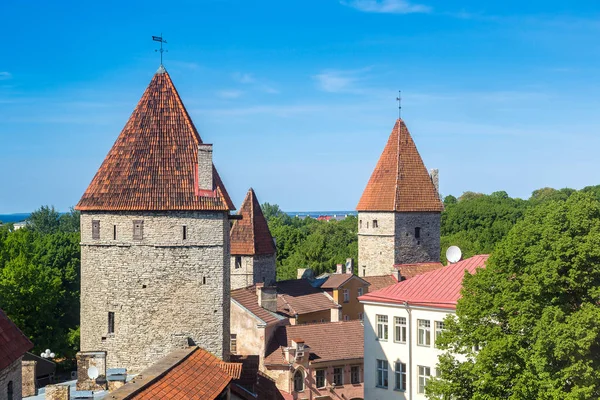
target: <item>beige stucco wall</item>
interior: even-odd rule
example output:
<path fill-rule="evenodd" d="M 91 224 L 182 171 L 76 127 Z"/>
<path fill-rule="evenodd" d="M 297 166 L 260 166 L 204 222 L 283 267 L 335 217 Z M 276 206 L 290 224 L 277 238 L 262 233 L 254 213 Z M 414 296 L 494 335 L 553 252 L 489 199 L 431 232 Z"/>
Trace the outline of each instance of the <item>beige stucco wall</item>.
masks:
<path fill-rule="evenodd" d="M 187 338 L 219 357 L 227 357 L 229 349 L 230 287 L 229 222 L 227 212 L 130 212 L 124 213 L 82 212 L 81 219 L 81 351 L 107 351 L 107 368 L 123 367 L 133 372 L 142 370 L 186 342 Z M 133 220 L 143 220 L 143 240 L 133 240 Z M 115 333 L 108 334 L 108 311 L 115 312 Z M 100 239 L 92 239 L 92 220 L 100 220 Z M 187 239 L 183 239 L 182 228 L 187 226 Z M 117 229 L 117 240 L 113 236 L 114 225 Z"/>
<path fill-rule="evenodd" d="M 342 315 L 341 320 L 344 320 L 344 316 L 348 315 L 350 320 L 359 319 L 359 313 L 363 313 L 363 305 L 358 300 L 358 289 L 362 288 L 365 295 L 368 291 L 368 285 L 360 280 L 355 278 L 348 281 L 337 290 L 333 290 L 333 297 L 342 307 L 341 313 Z M 343 293 L 344 288 L 349 290 L 349 302 L 345 303 Z"/>

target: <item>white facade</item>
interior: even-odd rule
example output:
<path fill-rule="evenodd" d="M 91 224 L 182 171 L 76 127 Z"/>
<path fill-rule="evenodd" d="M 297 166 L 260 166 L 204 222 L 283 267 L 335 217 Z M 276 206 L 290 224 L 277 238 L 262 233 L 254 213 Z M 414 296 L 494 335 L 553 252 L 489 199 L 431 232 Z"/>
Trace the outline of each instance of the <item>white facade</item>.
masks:
<path fill-rule="evenodd" d="M 449 313 L 454 314 L 456 310 L 408 305 L 363 301 L 364 307 L 364 398 L 372 400 L 383 400 L 387 399 L 402 400 L 416 400 L 427 399 L 422 389 L 427 377 L 427 372 L 431 377 L 436 375 L 438 356 L 443 352 L 435 347 L 436 329 Z M 396 374 L 396 362 L 405 367 L 406 373 Z M 387 367 L 387 387 L 385 387 L 385 367 Z M 384 327 L 387 318 L 387 329 Z M 427 330 L 427 321 L 429 326 Z"/>

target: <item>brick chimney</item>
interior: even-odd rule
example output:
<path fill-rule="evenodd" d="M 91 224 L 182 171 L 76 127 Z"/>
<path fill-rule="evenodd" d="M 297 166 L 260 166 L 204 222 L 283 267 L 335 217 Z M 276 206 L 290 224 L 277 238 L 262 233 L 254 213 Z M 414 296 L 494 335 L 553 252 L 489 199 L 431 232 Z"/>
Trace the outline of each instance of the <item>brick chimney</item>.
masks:
<path fill-rule="evenodd" d="M 33 396 L 37 395 L 36 376 L 36 369 L 37 361 L 30 361 L 22 360 L 22 396 L 25 397 Z"/>
<path fill-rule="evenodd" d="M 275 287 L 266 287 L 262 284 L 257 284 L 256 287 L 258 299 L 258 303 L 261 307 L 266 309 L 272 312 L 277 312 L 277 293 Z"/>
<path fill-rule="evenodd" d="M 337 264 L 336 267 L 336 273 L 338 274 L 342 274 L 343 272 L 343 264 Z"/>
<path fill-rule="evenodd" d="M 213 164 L 212 160 L 213 146 L 212 144 L 199 144 L 198 149 L 198 190 L 213 191 Z"/>

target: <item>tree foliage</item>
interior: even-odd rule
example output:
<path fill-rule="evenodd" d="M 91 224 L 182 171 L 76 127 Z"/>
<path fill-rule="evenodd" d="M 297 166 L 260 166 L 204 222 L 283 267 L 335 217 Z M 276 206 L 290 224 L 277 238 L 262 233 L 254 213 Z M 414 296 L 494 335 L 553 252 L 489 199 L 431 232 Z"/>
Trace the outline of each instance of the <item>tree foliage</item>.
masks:
<path fill-rule="evenodd" d="M 79 215 L 74 212 L 61 215 L 52 208 L 44 206 L 32 214 L 25 228 L 13 230 L 12 226 L 0 227 L 0 306 L 14 322 L 33 341 L 36 353 L 50 347 L 59 356 L 73 357 L 80 343 L 74 339 L 79 323 L 80 254 Z"/>
<path fill-rule="evenodd" d="M 442 378 L 432 380 L 427 386 L 427 396 L 432 399 L 558 399 L 579 400 L 600 398 L 600 203 L 593 193 L 588 193 L 572 193 L 565 199 L 545 201 L 528 210 L 523 220 L 518 222 L 495 249 L 485 268 L 472 275 L 465 275 L 462 296 L 457 305 L 456 316 L 447 318 L 445 331 L 437 345 L 448 351 L 441 359 L 438 367 Z"/>

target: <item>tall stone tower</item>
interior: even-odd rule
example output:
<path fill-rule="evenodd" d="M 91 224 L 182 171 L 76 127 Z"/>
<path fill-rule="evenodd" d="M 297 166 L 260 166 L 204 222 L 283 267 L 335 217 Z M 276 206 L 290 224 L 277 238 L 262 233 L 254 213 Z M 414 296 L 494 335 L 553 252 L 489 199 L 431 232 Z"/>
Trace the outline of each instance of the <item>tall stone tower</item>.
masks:
<path fill-rule="evenodd" d="M 77 206 L 81 213 L 81 351 L 107 351 L 107 367 L 123 367 L 132 372 L 140 371 L 179 346 L 195 343 L 220 357 L 227 357 L 229 353 L 230 280 L 229 225 L 229 211 L 235 209 L 212 162 L 212 145 L 203 143 L 166 70 L 161 65 Z"/>
<path fill-rule="evenodd" d="M 403 119 L 398 119 L 391 133 L 384 149 L 357 206 L 359 223 L 358 232 L 359 261 L 358 270 L 360 276 L 372 276 L 389 274 L 395 264 L 407 264 L 429 262 L 440 262 L 440 219 L 443 205 L 439 197 L 438 191 L 426 169 Z"/>
<path fill-rule="evenodd" d="M 243 218 L 234 222 L 231 231 L 231 286 L 232 290 L 263 282 L 270 284 L 276 280 L 276 247 L 268 226 L 255 193 L 252 188 L 248 192 L 237 214 Z"/>

